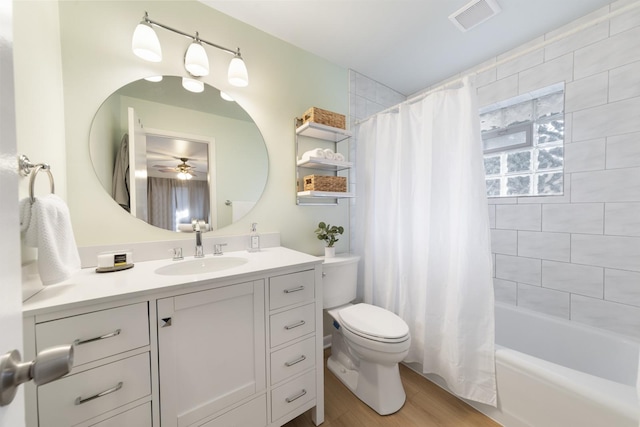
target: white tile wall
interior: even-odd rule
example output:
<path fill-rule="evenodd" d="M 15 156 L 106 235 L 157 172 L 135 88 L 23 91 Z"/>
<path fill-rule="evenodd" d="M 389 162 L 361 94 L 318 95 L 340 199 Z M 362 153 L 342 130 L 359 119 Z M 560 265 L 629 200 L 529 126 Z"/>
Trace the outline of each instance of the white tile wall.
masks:
<path fill-rule="evenodd" d="M 637 167 L 640 166 L 640 133 L 630 133 L 628 134 L 614 136 L 607 138 L 606 153 L 606 169 Z"/>
<path fill-rule="evenodd" d="M 603 234 L 604 222 L 604 203 L 577 203 L 575 204 L 546 204 L 542 206 L 542 230 L 550 232 L 580 233 L 593 234 Z"/>
<path fill-rule="evenodd" d="M 605 234 L 610 235 L 619 235 L 640 237 L 640 203 L 607 203 L 605 211 Z"/>
<path fill-rule="evenodd" d="M 517 231 L 513 230 L 507 230 L 491 229 L 491 242 L 492 252 L 497 253 L 509 255 L 517 255 Z"/>
<path fill-rule="evenodd" d="M 548 288 L 599 298 L 603 298 L 604 288 L 604 269 L 600 267 L 550 261 L 542 261 L 542 286 Z"/>
<path fill-rule="evenodd" d="M 605 299 L 611 301 L 632 305 L 640 307 L 640 273 L 620 270 L 609 269 L 605 269 Z"/>
<path fill-rule="evenodd" d="M 492 236 L 495 296 L 497 300 L 640 338 L 640 42 L 640 2 L 636 0 L 620 0 L 519 47 L 475 66 L 471 70 L 484 70 L 476 76 L 479 106 L 485 106 L 560 81 L 566 83 L 565 144 L 565 194 L 558 196 L 488 199 Z M 364 118 L 389 100 L 402 100 L 402 96 L 387 98 L 378 92 L 385 90 L 362 76 L 352 73 L 351 118 Z M 530 53 L 492 68 L 486 68 L 525 49 L 532 49 Z M 605 17 L 610 11 L 622 11 L 620 15 L 591 24 L 592 19 Z M 543 39 L 549 43 L 541 49 L 535 47 Z"/>
<path fill-rule="evenodd" d="M 570 234 L 566 233 L 528 232 L 530 231 L 518 231 L 518 256 L 525 257 L 561 261 L 570 261 Z"/>
<path fill-rule="evenodd" d="M 517 306 L 545 313 L 551 315 L 568 319 L 570 316 L 570 294 L 540 287 L 518 283 L 518 297 Z"/>
<path fill-rule="evenodd" d="M 517 61 L 512 61 L 497 69 L 496 80 L 489 79 L 478 87 L 479 105 L 485 105 L 559 81 L 565 81 L 565 194 L 560 196 L 489 199 L 495 267 L 494 291 L 497 300 L 623 333 L 640 337 L 640 45 L 640 6 L 629 10 L 616 17 L 589 26 L 591 19 L 604 17 L 610 11 L 639 5 L 638 0 L 621 0 L 546 35 L 544 40 L 553 40 L 544 49 L 544 62 L 537 63 L 537 50 Z M 565 38 L 558 38 L 561 34 L 572 31 L 579 26 L 585 27 Z M 513 232 L 517 232 L 517 255 L 513 254 Z M 522 45 L 531 48 L 535 44 Z"/>

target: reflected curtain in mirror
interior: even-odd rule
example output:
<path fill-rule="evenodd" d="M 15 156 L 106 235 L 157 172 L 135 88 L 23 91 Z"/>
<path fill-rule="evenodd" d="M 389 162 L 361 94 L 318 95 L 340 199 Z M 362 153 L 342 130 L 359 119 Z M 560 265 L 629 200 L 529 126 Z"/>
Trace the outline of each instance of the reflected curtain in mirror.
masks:
<path fill-rule="evenodd" d="M 210 218 L 210 206 L 208 185 L 206 181 L 183 180 L 152 177 L 148 177 L 148 184 L 149 224 L 172 231 L 188 231 L 193 219 L 206 220 Z"/>

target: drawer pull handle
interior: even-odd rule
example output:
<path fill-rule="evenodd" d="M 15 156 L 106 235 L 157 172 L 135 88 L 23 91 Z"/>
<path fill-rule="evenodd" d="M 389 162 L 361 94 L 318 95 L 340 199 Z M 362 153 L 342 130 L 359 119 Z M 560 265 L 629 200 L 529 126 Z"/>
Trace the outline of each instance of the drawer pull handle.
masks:
<path fill-rule="evenodd" d="M 300 321 L 294 324 L 290 325 L 287 325 L 283 327 L 287 330 L 290 330 L 300 326 L 303 326 L 306 322 L 303 320 Z"/>
<path fill-rule="evenodd" d="M 300 392 L 293 396 L 285 398 L 285 400 L 287 403 L 291 403 L 296 400 L 302 397 L 307 394 L 307 391 L 304 389 L 303 388 Z"/>
<path fill-rule="evenodd" d="M 75 405 L 80 405 L 104 396 L 115 392 L 119 390 L 123 387 L 123 382 L 119 382 L 115 387 L 109 389 L 96 394 L 92 396 L 86 398 L 78 397 L 75 400 Z"/>
<path fill-rule="evenodd" d="M 305 360 L 306 360 L 306 356 L 302 355 L 296 359 L 292 361 L 285 362 L 286 367 L 290 367 Z"/>
<path fill-rule="evenodd" d="M 101 340 L 111 338 L 117 336 L 121 333 L 121 329 L 118 329 L 110 333 L 100 336 L 88 339 L 83 340 L 79 339 L 76 339 L 73 344 L 76 345 L 81 345 Z"/>
<path fill-rule="evenodd" d="M 304 285 L 301 285 L 295 288 L 287 289 L 283 290 L 285 291 L 283 292 L 286 293 L 286 294 L 295 292 L 304 290 L 305 289 Z"/>

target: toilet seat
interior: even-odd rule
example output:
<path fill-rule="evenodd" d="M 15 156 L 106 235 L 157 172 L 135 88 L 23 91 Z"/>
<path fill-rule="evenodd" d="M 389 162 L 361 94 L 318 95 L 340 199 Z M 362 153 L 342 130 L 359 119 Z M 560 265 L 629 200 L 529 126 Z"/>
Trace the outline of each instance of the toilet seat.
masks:
<path fill-rule="evenodd" d="M 407 324 L 399 317 L 386 309 L 368 304 L 361 303 L 343 308 L 339 312 L 341 326 L 348 330 L 352 333 L 367 339 L 384 343 L 401 343 L 409 339 L 409 329 Z"/>

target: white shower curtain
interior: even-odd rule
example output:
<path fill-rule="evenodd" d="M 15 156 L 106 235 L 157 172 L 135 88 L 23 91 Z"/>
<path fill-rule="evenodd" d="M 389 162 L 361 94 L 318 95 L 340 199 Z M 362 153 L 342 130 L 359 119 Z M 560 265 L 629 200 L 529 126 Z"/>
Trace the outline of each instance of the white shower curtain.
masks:
<path fill-rule="evenodd" d="M 468 79 L 464 79 L 461 88 L 439 91 L 417 102 L 400 104 L 393 112 L 380 113 L 361 124 L 357 133 L 356 163 L 357 167 L 356 240 L 356 252 L 362 256 L 360 277 L 364 284 L 364 301 L 394 311 L 408 323 L 412 337 L 410 352 L 405 361 L 421 363 L 424 373 L 433 373 L 442 377 L 453 392 L 462 397 L 496 406 L 496 394 L 494 351 L 494 303 L 489 223 L 478 113 L 475 91 Z"/>

